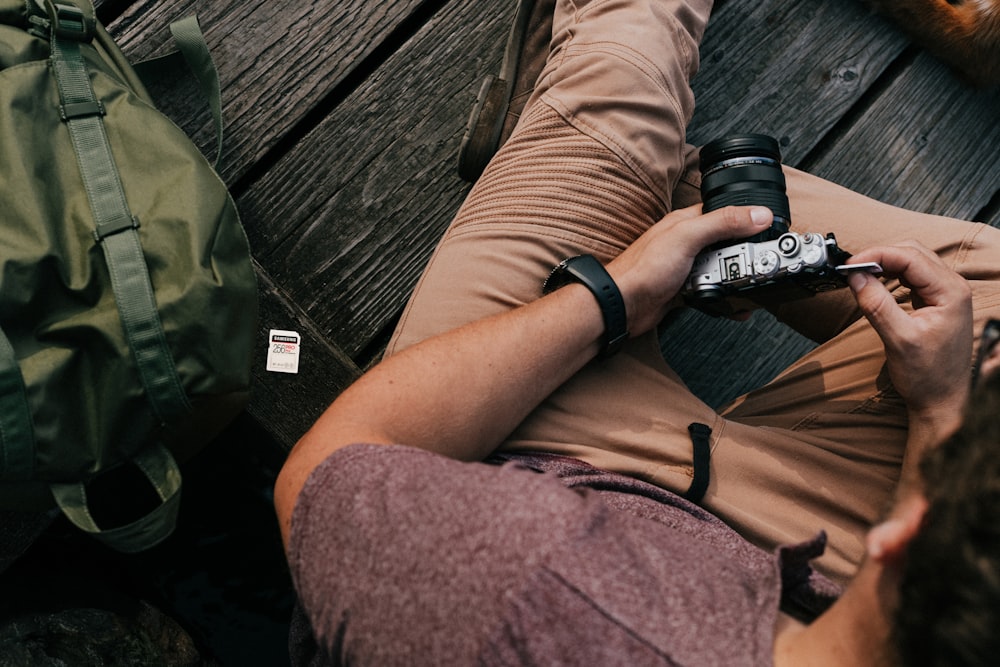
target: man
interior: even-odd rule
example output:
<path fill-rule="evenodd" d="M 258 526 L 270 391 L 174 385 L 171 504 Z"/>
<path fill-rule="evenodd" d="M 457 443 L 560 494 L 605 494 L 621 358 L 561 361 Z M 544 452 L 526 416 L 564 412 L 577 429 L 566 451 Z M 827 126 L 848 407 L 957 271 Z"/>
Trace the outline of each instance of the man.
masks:
<path fill-rule="evenodd" d="M 698 182 L 683 132 L 694 106 L 687 82 L 697 67 L 697 46 L 712 6 L 709 0 L 558 0 L 549 57 L 516 129 L 475 186 L 421 279 L 384 361 L 336 400 L 290 455 L 276 486 L 276 504 L 297 589 L 322 650 L 317 658 L 385 664 L 551 663 L 584 664 L 881 664 L 896 660 L 891 628 L 906 546 L 920 530 L 929 500 L 918 461 L 957 429 L 968 394 L 973 331 L 998 301 L 999 235 L 991 228 L 893 209 L 792 169 L 785 171 L 795 231 L 835 232 L 842 247 L 858 251 L 851 262 L 880 262 L 886 281 L 854 272 L 849 289 L 778 307 L 779 319 L 825 343 L 766 385 L 718 414 L 692 395 L 660 357 L 654 326 L 672 309 L 697 252 L 720 240 L 748 237 L 771 225 L 772 213 L 763 207 L 729 208 L 702 215 L 693 195 Z M 560 261 L 583 254 L 597 256 L 588 266 L 600 289 L 573 282 L 543 297 L 540 285 Z M 623 305 L 627 327 L 614 320 Z M 614 354 L 625 329 L 629 340 Z"/>

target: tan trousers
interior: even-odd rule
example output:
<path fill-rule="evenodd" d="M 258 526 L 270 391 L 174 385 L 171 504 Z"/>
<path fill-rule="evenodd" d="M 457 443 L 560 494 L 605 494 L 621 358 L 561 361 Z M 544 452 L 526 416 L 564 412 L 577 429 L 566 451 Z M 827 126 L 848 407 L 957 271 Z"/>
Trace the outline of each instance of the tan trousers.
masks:
<path fill-rule="evenodd" d="M 712 7 L 708 0 L 559 0 L 554 21 L 552 51 L 538 86 L 516 130 L 473 189 L 429 263 L 389 347 L 389 355 L 423 338 L 539 298 L 543 280 L 557 261 L 584 252 L 609 261 L 670 209 L 698 201 L 698 173 L 692 173 L 693 153 L 683 133 L 695 105 L 688 81 L 698 67 L 697 47 Z M 541 405 L 504 444 L 505 450 L 549 452 L 575 457 L 604 469 L 629 474 L 681 493 L 692 481 L 692 446 L 688 425 L 697 421 L 711 426 L 711 482 L 701 504 L 764 548 L 804 540 L 825 529 L 830 547 L 817 564 L 822 572 L 842 582 L 851 575 L 862 557 L 864 532 L 888 509 L 908 434 L 905 407 L 884 376 L 882 346 L 846 289 L 782 306 L 776 314 L 782 321 L 823 344 L 769 383 L 717 413 L 693 395 L 662 359 L 654 333 L 630 341 L 624 352 L 609 360 L 593 362 Z M 840 246 L 852 251 L 913 237 L 933 249 L 973 284 L 977 325 L 1000 310 L 1000 232 L 990 227 L 892 208 L 791 168 L 786 170 L 794 231 L 834 232 Z M 893 284 L 899 302 L 908 303 L 908 290 Z"/>

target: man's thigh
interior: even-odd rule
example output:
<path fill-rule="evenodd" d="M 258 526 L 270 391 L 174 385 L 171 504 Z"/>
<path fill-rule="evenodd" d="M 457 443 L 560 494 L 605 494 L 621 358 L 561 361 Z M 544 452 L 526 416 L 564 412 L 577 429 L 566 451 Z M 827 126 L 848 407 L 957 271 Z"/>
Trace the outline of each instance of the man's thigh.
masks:
<path fill-rule="evenodd" d="M 685 128 L 695 106 L 688 80 L 698 66 L 698 45 L 713 4 L 708 0 L 557 0 L 550 56 L 515 131 L 476 183 L 436 251 L 414 293 L 388 350 L 389 354 L 429 336 L 539 298 L 542 282 L 554 265 L 569 256 L 589 252 L 607 263 L 671 209 L 671 196 L 686 166 Z"/>

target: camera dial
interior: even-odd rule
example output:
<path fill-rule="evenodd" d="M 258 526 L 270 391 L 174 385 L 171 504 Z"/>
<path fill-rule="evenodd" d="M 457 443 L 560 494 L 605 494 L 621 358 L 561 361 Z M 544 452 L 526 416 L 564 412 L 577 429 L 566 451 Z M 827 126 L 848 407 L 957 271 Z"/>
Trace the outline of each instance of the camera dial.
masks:
<path fill-rule="evenodd" d="M 756 256 L 753 267 L 756 275 L 762 278 L 768 278 L 776 274 L 780 267 L 781 262 L 778 254 L 771 250 L 765 250 Z"/>
<path fill-rule="evenodd" d="M 781 253 L 786 256 L 794 256 L 799 248 L 799 241 L 796 235 L 790 234 L 785 234 L 778 240 L 778 248 Z M 807 244 L 810 241 L 806 240 Z"/>

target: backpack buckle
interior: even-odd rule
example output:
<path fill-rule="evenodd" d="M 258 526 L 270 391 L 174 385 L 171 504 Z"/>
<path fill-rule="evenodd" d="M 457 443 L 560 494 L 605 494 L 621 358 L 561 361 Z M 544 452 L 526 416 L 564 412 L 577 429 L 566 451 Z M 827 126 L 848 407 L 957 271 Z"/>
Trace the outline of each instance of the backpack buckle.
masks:
<path fill-rule="evenodd" d="M 89 16 L 85 11 L 76 5 L 61 3 L 57 4 L 51 0 L 45 0 L 44 5 L 50 21 L 53 34 L 57 37 L 79 42 L 90 42 L 95 30 L 95 20 L 93 16 Z"/>

